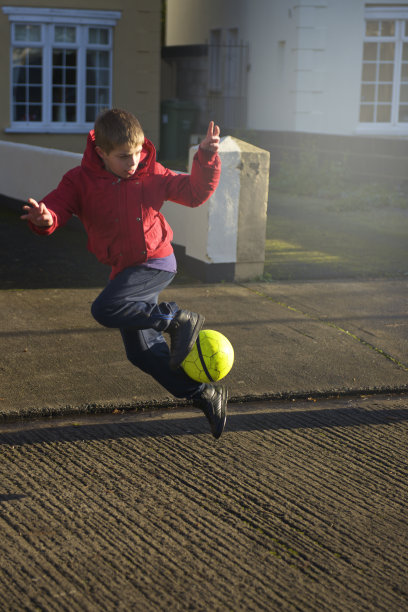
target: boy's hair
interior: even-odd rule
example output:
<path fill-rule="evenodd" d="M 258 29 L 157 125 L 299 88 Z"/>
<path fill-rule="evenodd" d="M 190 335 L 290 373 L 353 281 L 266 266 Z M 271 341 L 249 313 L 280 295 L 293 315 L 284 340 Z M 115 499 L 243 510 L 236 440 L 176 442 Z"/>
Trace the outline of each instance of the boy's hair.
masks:
<path fill-rule="evenodd" d="M 142 145 L 144 141 L 144 134 L 141 126 L 139 122 L 133 114 L 125 110 L 113 108 L 102 112 L 96 119 L 94 128 L 95 140 L 95 144 L 108 154 L 116 147 L 125 144 L 136 147 Z"/>

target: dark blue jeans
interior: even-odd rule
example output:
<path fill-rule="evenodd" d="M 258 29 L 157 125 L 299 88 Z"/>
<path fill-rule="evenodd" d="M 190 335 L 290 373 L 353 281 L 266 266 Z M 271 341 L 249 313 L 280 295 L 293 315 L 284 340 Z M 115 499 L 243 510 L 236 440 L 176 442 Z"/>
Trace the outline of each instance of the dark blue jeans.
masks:
<path fill-rule="evenodd" d="M 158 302 L 159 293 L 167 287 L 176 274 L 139 265 L 127 268 L 121 272 L 109 283 L 92 304 L 91 311 L 93 316 L 101 325 L 120 330 L 128 359 L 131 363 L 150 375 L 177 398 L 190 398 L 204 388 L 202 384 L 194 381 L 187 376 L 180 367 L 175 373 L 169 369 L 170 350 L 161 332 L 166 330 L 179 307 L 173 302 Z"/>

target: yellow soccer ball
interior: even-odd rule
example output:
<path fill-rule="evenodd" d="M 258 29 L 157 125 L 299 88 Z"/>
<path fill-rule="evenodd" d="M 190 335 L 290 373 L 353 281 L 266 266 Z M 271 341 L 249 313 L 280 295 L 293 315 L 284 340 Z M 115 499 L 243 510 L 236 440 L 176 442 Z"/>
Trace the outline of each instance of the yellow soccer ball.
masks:
<path fill-rule="evenodd" d="M 192 350 L 180 365 L 189 377 L 198 382 L 215 382 L 225 377 L 231 369 L 234 361 L 234 350 L 229 340 L 222 334 L 214 330 L 201 330 L 194 346 Z"/>

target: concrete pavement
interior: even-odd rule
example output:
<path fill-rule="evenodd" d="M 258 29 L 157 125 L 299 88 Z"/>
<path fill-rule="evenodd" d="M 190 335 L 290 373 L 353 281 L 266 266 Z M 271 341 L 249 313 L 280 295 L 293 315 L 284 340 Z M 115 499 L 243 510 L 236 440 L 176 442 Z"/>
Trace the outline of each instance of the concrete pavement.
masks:
<path fill-rule="evenodd" d="M 236 351 L 236 364 L 226 379 L 232 398 L 225 434 L 215 442 L 201 412 L 182 405 L 126 361 L 119 333 L 96 325 L 89 310 L 107 274 L 86 252 L 82 233 L 64 231 L 47 241 L 28 233 L 25 225 L 8 218 L 0 227 L 0 326 L 2 357 L 0 368 L 0 535 L 0 599 L 5 610 L 87 611 L 91 612 L 209 610 L 371 612 L 407 609 L 407 398 L 408 382 L 407 279 L 202 285 L 182 274 L 163 296 L 206 315 L 206 327 L 217 329 L 229 337 Z M 295 401 L 261 402 L 270 398 L 290 398 Z M 30 416 L 51 416 L 62 418 L 28 420 Z M 95 412 L 114 413 L 80 417 Z M 335 395 L 333 399 L 310 400 Z"/>
<path fill-rule="evenodd" d="M 355 281 L 329 281 L 297 283 L 194 284 L 172 285 L 162 296 L 177 302 L 181 307 L 201 312 L 206 316 L 205 328 L 219 330 L 231 340 L 235 350 L 235 365 L 225 381 L 229 387 L 232 401 L 372 392 L 407 391 L 408 385 L 407 279 Z M 181 405 L 149 377 L 132 366 L 126 360 L 119 332 L 100 327 L 90 315 L 90 306 L 100 288 L 91 288 L 20 289 L 0 291 L 1 332 L 3 357 L 0 372 L 0 418 L 6 419 L 55 414 L 105 412 L 117 408 Z"/>

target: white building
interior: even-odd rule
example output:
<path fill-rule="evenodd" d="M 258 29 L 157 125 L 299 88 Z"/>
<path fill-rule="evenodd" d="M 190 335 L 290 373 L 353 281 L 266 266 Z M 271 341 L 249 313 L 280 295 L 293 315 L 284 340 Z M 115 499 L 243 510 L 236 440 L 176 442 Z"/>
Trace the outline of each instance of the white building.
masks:
<path fill-rule="evenodd" d="M 208 94 L 214 98 L 246 96 L 245 124 L 235 126 L 252 130 L 277 130 L 349 135 L 366 134 L 408 136 L 408 4 L 396 3 L 390 0 L 372 1 L 368 4 L 361 0 L 167 0 L 166 46 L 210 44 L 209 54 Z M 247 48 L 246 54 L 239 51 L 243 47 Z"/>

